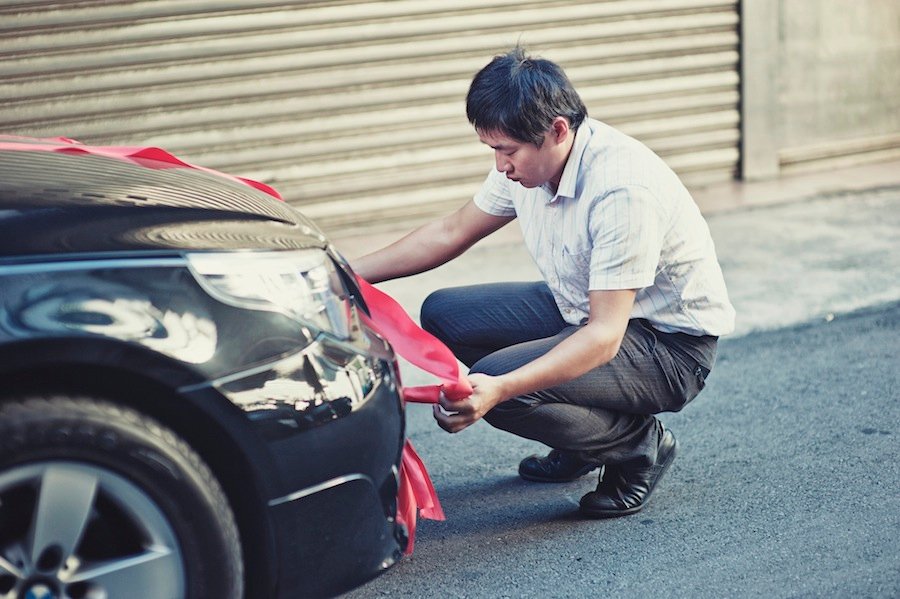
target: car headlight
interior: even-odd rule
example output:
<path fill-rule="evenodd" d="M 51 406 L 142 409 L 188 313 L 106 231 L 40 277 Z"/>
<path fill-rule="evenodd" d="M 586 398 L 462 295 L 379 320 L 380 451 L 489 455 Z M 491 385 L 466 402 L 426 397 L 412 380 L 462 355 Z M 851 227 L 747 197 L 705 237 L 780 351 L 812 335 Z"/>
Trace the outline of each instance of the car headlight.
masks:
<path fill-rule="evenodd" d="M 316 249 L 294 251 L 189 253 L 187 257 L 190 267 L 198 281 L 213 297 L 225 303 L 239 307 L 280 312 L 309 327 L 345 339 L 349 336 L 349 305 L 345 298 L 345 293 L 332 261 L 324 251 Z"/>

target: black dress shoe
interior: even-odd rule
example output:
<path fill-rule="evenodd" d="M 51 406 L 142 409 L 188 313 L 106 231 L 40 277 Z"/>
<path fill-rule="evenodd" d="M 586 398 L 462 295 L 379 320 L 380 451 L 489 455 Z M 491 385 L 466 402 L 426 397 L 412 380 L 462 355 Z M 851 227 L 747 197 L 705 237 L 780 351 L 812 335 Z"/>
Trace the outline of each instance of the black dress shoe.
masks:
<path fill-rule="evenodd" d="M 518 471 L 521 478 L 531 481 L 542 482 L 568 482 L 581 477 L 599 467 L 599 464 L 584 462 L 576 453 L 553 449 L 546 457 L 535 455 L 525 458 L 520 462 Z"/>
<path fill-rule="evenodd" d="M 633 469 L 606 466 L 596 490 L 584 495 L 580 502 L 580 511 L 585 515 L 597 518 L 609 518 L 632 514 L 641 510 L 647 503 L 657 483 L 673 460 L 676 453 L 677 443 L 672 433 L 664 430 L 659 443 L 655 464 L 649 468 Z"/>

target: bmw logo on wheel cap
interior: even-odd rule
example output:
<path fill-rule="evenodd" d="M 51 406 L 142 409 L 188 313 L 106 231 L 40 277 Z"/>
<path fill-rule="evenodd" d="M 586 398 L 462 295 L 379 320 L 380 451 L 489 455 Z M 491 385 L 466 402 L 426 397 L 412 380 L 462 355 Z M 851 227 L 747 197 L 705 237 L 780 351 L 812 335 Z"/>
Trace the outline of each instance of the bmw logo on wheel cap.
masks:
<path fill-rule="evenodd" d="M 43 583 L 36 583 L 29 588 L 25 594 L 25 599 L 57 599 L 57 596 L 51 587 Z"/>

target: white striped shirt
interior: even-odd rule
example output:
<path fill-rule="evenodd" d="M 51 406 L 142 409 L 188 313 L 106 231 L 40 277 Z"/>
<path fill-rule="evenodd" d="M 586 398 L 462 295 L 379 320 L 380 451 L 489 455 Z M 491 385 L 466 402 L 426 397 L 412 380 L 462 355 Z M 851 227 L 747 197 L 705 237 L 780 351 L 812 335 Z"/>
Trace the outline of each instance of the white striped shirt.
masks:
<path fill-rule="evenodd" d="M 477 206 L 489 214 L 518 217 L 525 243 L 549 287 L 564 318 L 570 324 L 583 324 L 589 316 L 588 290 L 638 289 L 631 318 L 645 318 L 660 332 L 686 332 L 693 335 L 723 335 L 733 331 L 735 313 L 728 296 L 709 229 L 692 197 L 672 170 L 645 145 L 599 121 L 587 118 L 578 130 L 556 194 L 547 186 L 528 189 L 493 169 L 474 199 Z"/>

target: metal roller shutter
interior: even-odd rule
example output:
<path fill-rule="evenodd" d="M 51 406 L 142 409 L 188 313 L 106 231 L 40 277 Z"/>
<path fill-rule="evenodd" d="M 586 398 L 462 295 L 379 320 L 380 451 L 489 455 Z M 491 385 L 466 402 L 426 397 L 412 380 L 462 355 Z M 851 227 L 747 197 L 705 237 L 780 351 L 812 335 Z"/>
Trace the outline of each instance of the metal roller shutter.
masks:
<path fill-rule="evenodd" d="M 430 0 L 295 2 L 260 0 L 55 1 L 7 0 L 0 8 L 1 130 L 25 135 L 74 137 L 88 143 L 160 145 L 191 161 L 268 182 L 330 231 L 445 211 L 469 198 L 492 164 L 490 152 L 479 144 L 464 115 L 464 99 L 471 76 L 495 54 L 518 43 L 564 66 L 587 104 L 590 114 L 644 140 L 691 184 L 733 178 L 739 161 L 738 1 L 734 0 L 608 0 L 604 1 Z"/>

